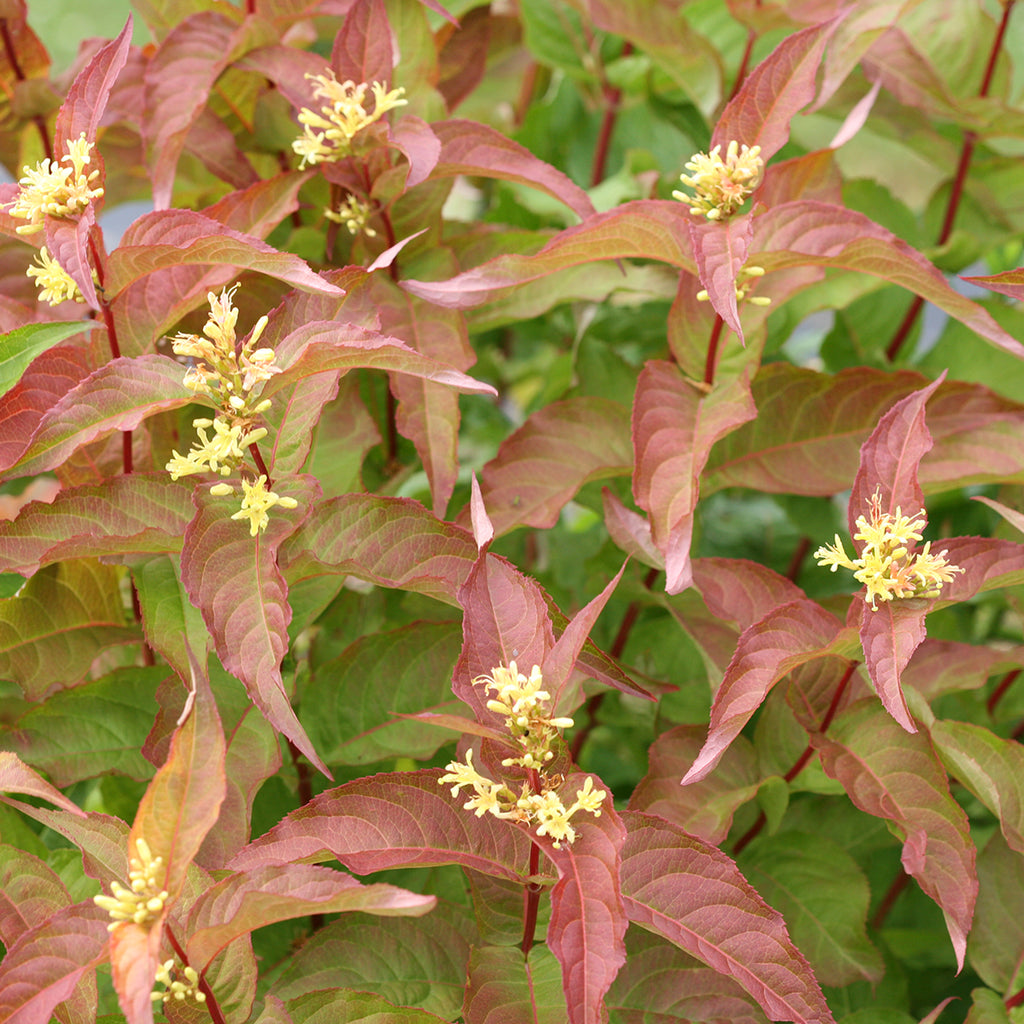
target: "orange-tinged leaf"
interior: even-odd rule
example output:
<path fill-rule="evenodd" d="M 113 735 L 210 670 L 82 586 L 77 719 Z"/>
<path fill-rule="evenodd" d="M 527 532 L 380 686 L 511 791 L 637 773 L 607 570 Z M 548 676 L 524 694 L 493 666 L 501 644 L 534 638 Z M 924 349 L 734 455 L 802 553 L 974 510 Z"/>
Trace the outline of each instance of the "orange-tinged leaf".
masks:
<path fill-rule="evenodd" d="M 41 798 L 79 817 L 85 817 L 85 813 L 36 772 L 25 764 L 14 753 L 7 751 L 0 751 L 0 793 L 18 793 Z"/>

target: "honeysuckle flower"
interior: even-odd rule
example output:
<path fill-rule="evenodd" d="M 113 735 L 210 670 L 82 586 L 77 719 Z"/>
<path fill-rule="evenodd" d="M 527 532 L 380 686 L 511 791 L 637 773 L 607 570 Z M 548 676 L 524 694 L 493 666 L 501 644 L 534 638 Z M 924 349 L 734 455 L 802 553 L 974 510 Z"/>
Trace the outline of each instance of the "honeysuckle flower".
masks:
<path fill-rule="evenodd" d="M 112 920 L 107 931 L 113 931 L 122 924 L 129 921 L 139 925 L 151 924 L 163 910 L 169 892 L 162 887 L 166 876 L 162 857 L 153 857 L 151 849 L 143 838 L 138 838 L 135 843 L 136 855 L 129 858 L 129 887 L 125 887 L 116 881 L 110 882 L 111 896 L 100 894 L 92 898 L 96 905 L 107 911 Z"/>
<path fill-rule="evenodd" d="M 922 532 L 927 523 L 925 510 L 921 509 L 913 516 L 905 516 L 899 506 L 894 513 L 882 512 L 880 494 L 877 490 L 870 500 L 868 516 L 860 515 L 856 521 L 857 531 L 853 538 L 863 542 L 860 558 L 849 558 L 838 533 L 833 544 L 820 547 L 814 555 L 820 566 L 828 566 L 834 572 L 841 566 L 854 572 L 854 577 L 867 588 L 866 600 L 873 610 L 877 610 L 877 601 L 887 602 L 898 598 L 937 597 L 943 585 L 953 580 L 956 574 L 964 572 L 963 568 L 951 564 L 945 559 L 946 552 L 931 553 L 929 541 L 916 554 L 911 550 L 914 544 L 922 539 Z"/>
<path fill-rule="evenodd" d="M 70 300 L 80 302 L 84 301 L 77 284 L 58 262 L 52 259 L 46 246 L 42 246 L 37 255 L 35 262 L 27 268 L 26 274 L 30 279 L 34 279 L 39 291 L 39 300 L 54 305 Z"/>
<path fill-rule="evenodd" d="M 351 194 L 345 201 L 340 204 L 336 212 L 328 208 L 324 211 L 326 218 L 336 223 L 344 225 L 351 235 L 355 236 L 361 232 L 370 238 L 376 237 L 376 231 L 365 224 L 372 212 L 370 205 Z"/>
<path fill-rule="evenodd" d="M 29 221 L 15 230 L 20 234 L 31 234 L 43 230 L 46 216 L 65 217 L 76 217 L 92 202 L 104 194 L 103 188 L 92 188 L 92 183 L 99 175 L 98 169 L 87 173 L 85 169 L 91 161 L 92 143 L 88 142 L 84 132 L 78 138 L 68 144 L 68 152 L 59 160 L 44 159 L 33 168 L 24 167 L 17 198 L 10 205 L 9 213 L 14 217 Z"/>
<path fill-rule="evenodd" d="M 673 197 L 689 205 L 691 213 L 714 221 L 724 219 L 735 213 L 760 182 L 764 168 L 759 146 L 750 147 L 731 141 L 728 145 L 724 159 L 720 156 L 721 145 L 717 145 L 708 154 L 698 153 L 684 165 L 692 174 L 680 176 L 681 183 L 695 191 L 694 197 L 677 190 L 672 193 Z"/>
<path fill-rule="evenodd" d="M 150 997 L 152 1002 L 165 1004 L 172 1000 L 181 1001 L 191 997 L 198 1003 L 204 1003 L 207 997 L 199 988 L 199 976 L 193 967 L 187 966 L 176 968 L 176 961 L 172 958 L 159 965 L 154 979 L 155 983 L 165 986 L 164 991 L 153 990 Z"/>
<path fill-rule="evenodd" d="M 353 153 L 353 138 L 361 131 L 378 121 L 387 111 L 406 104 L 403 87 L 388 92 L 386 85 L 375 81 L 371 84 L 348 81 L 339 84 L 332 71 L 327 75 L 305 75 L 317 84 L 313 91 L 313 99 L 324 99 L 328 102 L 319 108 L 319 113 L 308 107 L 301 108 L 298 119 L 303 128 L 303 134 L 293 142 L 293 149 L 302 159 L 300 167 L 338 160 Z M 364 104 L 368 88 L 373 92 L 373 110 L 368 112 Z"/>
<path fill-rule="evenodd" d="M 599 817 L 599 808 L 607 793 L 593 790 L 593 782 L 589 777 L 568 810 L 556 792 L 562 776 L 551 779 L 545 769 L 554 756 L 550 748 L 558 730 L 573 726 L 572 718 L 551 717 L 548 705 L 550 694 L 544 690 L 541 669 L 535 665 L 528 677 L 520 672 L 514 661 L 472 681 L 497 695 L 486 702 L 488 709 L 505 716 L 505 725 L 514 741 L 524 750 L 521 756 L 502 760 L 502 767 L 520 766 L 530 771 L 529 782 L 524 782 L 518 797 L 505 783 L 493 781 L 480 774 L 472 763 L 473 750 L 467 751 L 465 763 L 454 761 L 445 766 L 447 774 L 440 777 L 439 784 L 453 783 L 452 795 L 457 796 L 461 788 L 472 789 L 474 795 L 463 805 L 465 810 L 473 810 L 479 818 L 487 812 L 498 818 L 510 818 L 535 828 L 539 836 L 549 836 L 557 849 L 563 841 L 573 842 L 577 833 L 568 820 L 579 811 L 588 811 Z"/>
<path fill-rule="evenodd" d="M 230 517 L 235 520 L 250 519 L 250 534 L 254 537 L 269 524 L 268 510 L 276 505 L 290 509 L 297 508 L 297 501 L 292 498 L 280 496 L 266 489 L 267 477 L 261 474 L 253 483 L 243 479 L 241 482 L 244 494 L 240 510 Z"/>
<path fill-rule="evenodd" d="M 202 444 L 192 447 L 187 456 L 182 456 L 175 450 L 165 467 L 174 481 L 184 476 L 210 471 L 227 476 L 245 459 L 245 448 L 266 436 L 265 428 L 248 429 L 244 422 L 231 422 L 220 416 L 213 419 L 199 418 L 192 421 Z M 208 436 L 207 432 L 212 427 L 213 437 Z"/>

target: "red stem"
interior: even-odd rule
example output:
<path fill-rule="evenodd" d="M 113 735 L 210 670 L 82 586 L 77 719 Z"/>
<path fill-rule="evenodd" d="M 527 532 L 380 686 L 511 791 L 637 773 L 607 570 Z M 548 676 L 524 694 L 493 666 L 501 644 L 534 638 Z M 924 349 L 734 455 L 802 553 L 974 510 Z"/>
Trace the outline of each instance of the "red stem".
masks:
<path fill-rule="evenodd" d="M 709 385 L 713 384 L 719 343 L 724 325 L 724 321 L 720 316 L 716 315 L 709 342 L 706 359 L 704 379 L 705 384 Z"/>
<path fill-rule="evenodd" d="M 746 46 L 729 98 L 729 102 L 737 95 L 746 77 L 757 36 L 751 28 L 748 32 Z"/>
<path fill-rule="evenodd" d="M 8 18 L 0 18 L 0 37 L 2 41 L 5 54 L 17 80 L 22 81 L 27 80 L 23 70 L 18 59 L 8 25 Z M 41 140 L 45 156 L 48 160 L 53 160 L 53 150 L 45 120 L 41 114 L 35 114 L 32 119 Z"/>
<path fill-rule="evenodd" d="M 268 490 L 272 488 L 273 483 L 268 469 L 256 442 L 248 446 L 259 471 L 266 479 L 265 486 Z"/>
<path fill-rule="evenodd" d="M 785 575 L 790 581 L 795 582 L 800 572 L 804 560 L 811 546 L 811 540 L 805 536 L 800 539 L 795 549 Z"/>
<path fill-rule="evenodd" d="M 591 177 L 591 187 L 598 185 L 604 180 L 608 153 L 622 95 L 621 89 L 613 87 L 606 81 L 602 82 L 602 90 L 605 106 L 598 138 L 596 145 Z M 632 42 L 625 41 L 620 56 L 625 57 L 633 52 Z"/>
<path fill-rule="evenodd" d="M 899 896 L 910 881 L 910 876 L 901 868 L 900 872 L 896 877 L 883 898 L 870 924 L 874 930 L 880 929 Z"/>
<path fill-rule="evenodd" d="M 945 244 L 951 235 L 962 196 L 977 137 L 972 131 L 965 131 L 963 144 L 943 222 L 937 242 L 940 246 Z M 982 99 L 988 95 L 997 61 L 1005 35 L 1011 10 L 1017 0 L 1009 0 L 1003 11 L 1003 15 L 990 51 L 979 94 Z M 917 295 L 885 351 L 889 362 L 895 359 L 916 321 L 924 304 L 923 298 Z"/>
<path fill-rule="evenodd" d="M 1009 688 L 1020 674 L 1021 670 L 1018 668 L 1007 673 L 997 686 L 989 697 L 986 704 L 989 715 L 994 714 L 996 707 Z"/>
<path fill-rule="evenodd" d="M 227 1024 L 225 1017 L 219 1007 L 212 989 L 206 980 L 205 972 L 199 976 L 198 986 L 205 996 L 206 1000 L 204 1005 L 209 1012 L 214 1024 Z M 171 930 L 169 926 L 166 926 L 164 932 L 183 966 L 189 966 L 186 954 Z"/>
<path fill-rule="evenodd" d="M 542 886 L 537 883 L 530 881 L 524 887 L 523 937 L 521 947 L 525 959 L 528 955 L 533 944 L 539 907 L 539 903 Z M 529 867 L 529 877 L 535 877 L 539 870 L 539 861 L 540 849 L 535 843 L 531 843 Z"/>
<path fill-rule="evenodd" d="M 1008 1011 L 1024 1002 L 1024 988 L 1022 988 L 1013 995 L 1008 997 L 1004 1001 L 1004 1006 Z"/>

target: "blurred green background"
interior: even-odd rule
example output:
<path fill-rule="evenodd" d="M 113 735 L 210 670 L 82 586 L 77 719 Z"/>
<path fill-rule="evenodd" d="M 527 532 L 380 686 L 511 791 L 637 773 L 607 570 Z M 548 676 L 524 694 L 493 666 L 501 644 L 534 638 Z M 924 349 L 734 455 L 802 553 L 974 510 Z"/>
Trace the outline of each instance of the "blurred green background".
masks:
<path fill-rule="evenodd" d="M 48 48 L 53 62 L 54 73 L 58 73 L 68 68 L 72 63 L 81 41 L 90 37 L 113 38 L 121 31 L 131 10 L 130 0 L 100 0 L 100 2 L 84 3 L 80 0 L 27 0 L 29 23 Z M 133 41 L 138 44 L 148 41 L 149 36 L 143 23 L 136 16 Z"/>

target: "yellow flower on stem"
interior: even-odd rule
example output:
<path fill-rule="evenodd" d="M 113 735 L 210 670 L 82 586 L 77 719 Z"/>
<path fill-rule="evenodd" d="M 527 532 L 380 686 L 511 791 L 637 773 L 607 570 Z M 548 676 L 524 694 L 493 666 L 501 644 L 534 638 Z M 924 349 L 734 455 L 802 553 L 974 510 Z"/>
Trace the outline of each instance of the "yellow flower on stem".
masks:
<path fill-rule="evenodd" d="M 54 305 L 70 300 L 80 302 L 84 301 L 77 284 L 58 262 L 52 259 L 45 245 L 38 252 L 35 263 L 27 268 L 26 274 L 30 279 L 34 279 L 39 291 L 39 300 Z M 94 280 L 96 276 L 93 270 Z"/>
<path fill-rule="evenodd" d="M 139 837 L 135 844 L 137 855 L 129 858 L 129 887 L 122 886 L 119 882 L 113 881 L 110 886 L 113 896 L 99 895 L 92 898 L 95 904 L 108 912 L 112 922 L 107 926 L 109 932 L 129 921 L 139 925 L 150 924 L 162 911 L 169 893 L 161 887 L 166 875 L 162 857 L 154 857 L 147 842 Z"/>
<path fill-rule="evenodd" d="M 269 524 L 268 510 L 276 505 L 290 509 L 296 508 L 298 503 L 294 498 L 282 497 L 266 489 L 267 477 L 261 474 L 252 484 L 245 479 L 241 481 L 244 493 L 240 511 L 232 515 L 232 519 L 250 519 L 250 534 L 254 537 Z"/>
<path fill-rule="evenodd" d="M 735 213 L 760 182 L 764 167 L 759 146 L 750 147 L 731 141 L 727 148 L 725 158 L 721 156 L 721 145 L 716 145 L 709 154 L 699 153 L 684 165 L 692 174 L 679 176 L 682 183 L 697 193 L 692 197 L 681 191 L 673 191 L 673 197 L 689 205 L 691 213 L 714 221 L 724 219 Z"/>
<path fill-rule="evenodd" d="M 31 234 L 43 230 L 46 216 L 65 217 L 77 216 L 92 202 L 104 194 L 103 188 L 93 188 L 92 183 L 100 173 L 96 170 L 87 174 L 85 169 L 89 165 L 93 146 L 82 133 L 78 139 L 69 143 L 68 152 L 59 161 L 46 159 L 37 164 L 35 168 L 23 167 L 23 176 L 18 183 L 21 187 L 17 197 L 10 206 L 10 214 L 14 217 L 29 221 L 15 230 L 20 234 Z"/>

